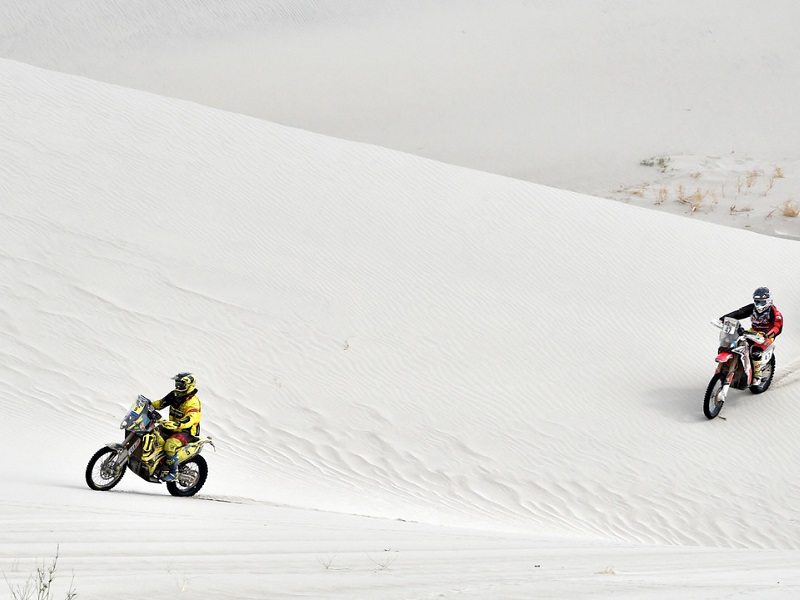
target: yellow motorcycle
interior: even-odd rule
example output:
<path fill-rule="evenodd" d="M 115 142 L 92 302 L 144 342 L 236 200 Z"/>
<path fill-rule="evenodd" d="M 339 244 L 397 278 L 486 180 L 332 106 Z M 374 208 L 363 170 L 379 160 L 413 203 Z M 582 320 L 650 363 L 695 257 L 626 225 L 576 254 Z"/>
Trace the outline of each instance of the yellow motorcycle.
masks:
<path fill-rule="evenodd" d="M 107 491 L 116 486 L 128 469 L 146 481 L 160 484 L 168 472 L 165 459 L 164 442 L 172 432 L 162 431 L 159 425 L 162 421 L 161 416 L 153 407 L 151 401 L 140 394 L 119 426 L 127 433 L 123 443 L 109 443 L 94 454 L 87 465 L 85 475 L 88 486 L 94 490 Z M 174 496 L 193 496 L 201 489 L 207 479 L 208 471 L 207 463 L 200 453 L 205 444 L 215 447 L 210 436 L 196 438 L 178 450 L 179 465 L 176 480 L 167 482 L 168 492 Z"/>

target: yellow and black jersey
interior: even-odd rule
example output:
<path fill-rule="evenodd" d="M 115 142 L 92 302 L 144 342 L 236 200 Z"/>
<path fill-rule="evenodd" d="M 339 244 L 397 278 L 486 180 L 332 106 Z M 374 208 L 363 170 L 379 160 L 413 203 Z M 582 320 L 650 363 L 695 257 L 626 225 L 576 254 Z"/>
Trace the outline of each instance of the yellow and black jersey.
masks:
<path fill-rule="evenodd" d="M 194 436 L 198 435 L 201 416 L 201 403 L 195 391 L 185 396 L 178 396 L 173 390 L 160 400 L 153 401 L 153 406 L 158 410 L 169 406 L 169 420 L 177 423 L 176 431 L 186 431 Z"/>

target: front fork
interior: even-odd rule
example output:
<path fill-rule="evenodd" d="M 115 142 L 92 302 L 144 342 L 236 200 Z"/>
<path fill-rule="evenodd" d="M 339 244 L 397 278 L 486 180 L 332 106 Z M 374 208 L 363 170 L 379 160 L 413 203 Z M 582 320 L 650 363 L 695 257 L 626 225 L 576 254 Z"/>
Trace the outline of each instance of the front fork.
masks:
<path fill-rule="evenodd" d="M 731 370 L 727 375 L 721 388 L 719 392 L 716 396 L 715 401 L 721 404 L 725 402 L 729 390 L 733 379 L 734 374 L 734 370 Z"/>
<path fill-rule="evenodd" d="M 122 444 L 114 443 L 107 444 L 107 446 L 117 452 L 117 453 L 112 465 L 109 460 L 108 467 L 116 470 L 124 466 L 131 455 L 141 443 L 141 438 L 134 433 L 130 433 L 125 439 Z"/>
<path fill-rule="evenodd" d="M 737 356 L 748 379 L 747 384 L 750 385 L 752 377 L 751 361 L 749 355 L 749 347 L 742 352 L 735 352 L 730 355 L 727 360 L 717 365 L 717 373 L 721 372 L 732 360 L 734 364 L 729 367 L 725 376 L 722 388 L 716 396 L 716 401 L 720 403 L 725 401 L 736 372 L 736 364 Z"/>
<path fill-rule="evenodd" d="M 731 383 L 733 380 L 733 371 L 730 371 L 723 382 L 722 387 L 714 398 L 714 402 L 718 404 L 722 404 L 728 396 L 728 390 L 731 389 Z"/>

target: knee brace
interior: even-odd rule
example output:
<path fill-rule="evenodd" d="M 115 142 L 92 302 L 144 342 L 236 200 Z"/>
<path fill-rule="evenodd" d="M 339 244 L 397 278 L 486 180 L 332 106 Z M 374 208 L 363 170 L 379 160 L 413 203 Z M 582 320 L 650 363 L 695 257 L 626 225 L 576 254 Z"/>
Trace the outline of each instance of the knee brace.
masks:
<path fill-rule="evenodd" d="M 184 445 L 181 440 L 171 437 L 164 442 L 164 450 L 167 456 L 174 456 L 180 448 Z"/>

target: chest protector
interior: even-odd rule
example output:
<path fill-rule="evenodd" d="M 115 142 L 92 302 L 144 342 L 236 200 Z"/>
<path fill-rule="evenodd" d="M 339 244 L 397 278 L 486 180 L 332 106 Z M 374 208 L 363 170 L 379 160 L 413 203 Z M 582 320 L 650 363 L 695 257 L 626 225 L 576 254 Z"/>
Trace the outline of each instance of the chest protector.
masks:
<path fill-rule="evenodd" d="M 774 320 L 772 306 L 766 311 L 760 313 L 754 310 L 751 317 L 751 323 L 752 327 L 755 331 L 764 333 L 768 331 L 772 328 Z"/>
<path fill-rule="evenodd" d="M 169 406 L 169 419 L 182 424 L 181 430 L 187 430 L 196 437 L 199 433 L 201 414 L 201 406 L 200 401 L 195 393 L 185 397 L 180 397 L 172 393 L 160 401 L 158 408 Z"/>

